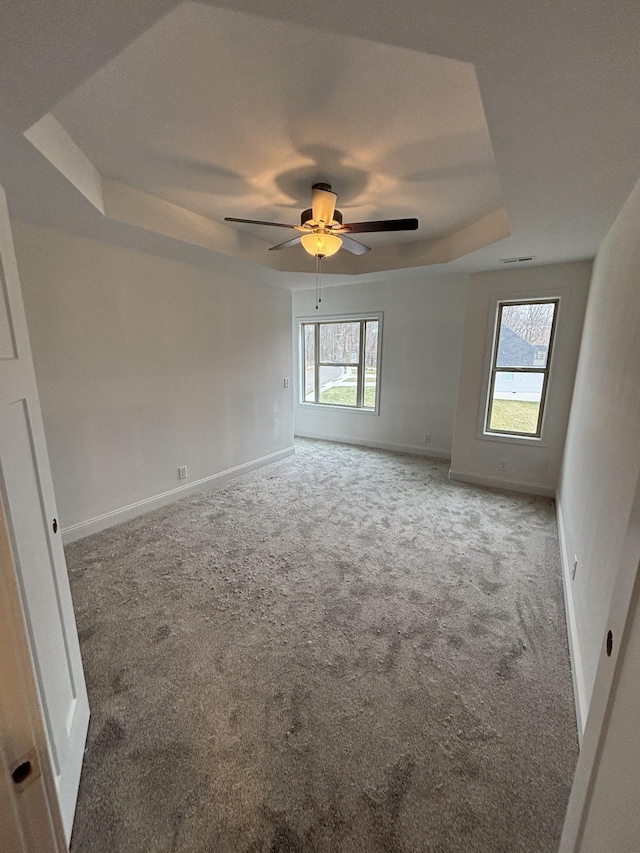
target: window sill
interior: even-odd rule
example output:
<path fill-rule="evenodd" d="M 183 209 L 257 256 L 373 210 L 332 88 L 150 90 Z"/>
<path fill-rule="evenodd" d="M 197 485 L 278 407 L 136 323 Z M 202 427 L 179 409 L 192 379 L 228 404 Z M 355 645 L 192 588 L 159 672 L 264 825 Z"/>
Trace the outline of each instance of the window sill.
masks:
<path fill-rule="evenodd" d="M 529 437 L 520 435 L 513 435 L 506 433 L 490 433 L 482 431 L 477 437 L 481 440 L 487 440 L 511 444 L 518 444 L 528 446 L 546 447 L 549 443 L 542 438 L 534 436 Z"/>
<path fill-rule="evenodd" d="M 343 406 L 334 404 L 307 403 L 297 402 L 297 408 L 307 410 L 337 411 L 344 413 L 353 413 L 377 416 L 379 413 L 377 409 L 373 409 L 358 407 Z"/>

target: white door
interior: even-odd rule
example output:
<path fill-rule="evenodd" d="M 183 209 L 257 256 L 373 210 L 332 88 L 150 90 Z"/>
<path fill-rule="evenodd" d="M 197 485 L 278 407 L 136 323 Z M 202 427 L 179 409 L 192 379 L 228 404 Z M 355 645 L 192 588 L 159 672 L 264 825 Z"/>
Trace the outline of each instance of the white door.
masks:
<path fill-rule="evenodd" d="M 0 808 L 0 851 L 7 853 L 65 853 L 68 849 L 58 804 L 57 793 L 48 753 L 47 739 L 34 676 L 28 638 L 2 501 L 0 497 Z"/>
<path fill-rule="evenodd" d="M 619 566 L 611 567 L 617 574 L 583 739 L 567 811 L 559 853 L 629 853 L 639 850 L 640 822 L 640 496 L 640 479 L 637 484 Z"/>
<path fill-rule="evenodd" d="M 52 483 L 5 196 L 0 187 L 0 489 L 23 608 L 46 735 L 66 836 L 70 838 L 89 717 L 88 701 Z"/>

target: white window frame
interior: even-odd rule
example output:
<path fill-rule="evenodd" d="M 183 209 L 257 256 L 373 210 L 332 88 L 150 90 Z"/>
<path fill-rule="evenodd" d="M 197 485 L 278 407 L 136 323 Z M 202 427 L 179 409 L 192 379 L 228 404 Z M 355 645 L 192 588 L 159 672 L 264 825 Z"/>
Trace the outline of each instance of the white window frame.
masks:
<path fill-rule="evenodd" d="M 542 443 L 546 419 L 548 394 L 552 372 L 552 366 L 556 333 L 561 300 L 559 296 L 542 296 L 531 298 L 523 298 L 496 299 L 491 354 L 482 423 L 482 436 L 488 438 L 524 443 L 532 442 Z M 510 365 L 498 366 L 497 361 L 502 313 L 504 308 L 513 305 L 539 304 L 555 303 L 555 307 L 546 362 L 546 366 L 516 367 Z M 536 433 L 531 433 L 493 429 L 488 426 L 492 407 L 496 375 L 500 372 L 543 374 L 543 382 L 537 428 Z"/>
<path fill-rule="evenodd" d="M 370 415 L 379 415 L 380 406 L 383 320 L 383 312 L 363 312 L 350 314 L 296 317 L 298 329 L 297 339 L 298 341 L 299 389 L 298 406 L 311 408 Z M 332 363 L 327 366 L 339 366 L 356 367 L 358 374 L 362 378 L 357 387 L 357 406 L 318 402 L 305 400 L 305 375 L 304 326 L 316 324 L 315 341 L 315 354 L 319 356 L 319 325 L 335 323 L 353 323 L 359 321 L 362 325 L 361 330 L 358 363 L 343 365 Z M 377 360 L 375 406 L 371 408 L 362 406 L 366 376 L 364 366 L 364 340 L 363 329 L 367 321 L 376 321 L 378 325 Z M 316 356 L 316 393 L 320 390 L 318 377 L 319 367 L 325 365 Z"/>

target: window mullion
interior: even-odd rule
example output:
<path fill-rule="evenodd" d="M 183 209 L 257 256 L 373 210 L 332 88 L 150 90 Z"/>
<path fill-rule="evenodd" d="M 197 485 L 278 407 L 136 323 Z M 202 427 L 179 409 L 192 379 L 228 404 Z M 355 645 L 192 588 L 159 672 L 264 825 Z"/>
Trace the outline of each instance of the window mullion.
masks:
<path fill-rule="evenodd" d="M 364 321 L 360 321 L 359 328 L 359 343 L 358 364 L 357 368 L 358 372 L 357 381 L 357 390 L 356 407 L 362 407 L 364 403 L 364 384 L 365 380 L 364 373 Z"/>
<path fill-rule="evenodd" d="M 300 360 L 301 368 L 301 397 L 303 404 L 306 400 L 306 361 L 307 353 L 306 351 L 305 324 L 300 324 L 300 342 L 301 356 Z"/>

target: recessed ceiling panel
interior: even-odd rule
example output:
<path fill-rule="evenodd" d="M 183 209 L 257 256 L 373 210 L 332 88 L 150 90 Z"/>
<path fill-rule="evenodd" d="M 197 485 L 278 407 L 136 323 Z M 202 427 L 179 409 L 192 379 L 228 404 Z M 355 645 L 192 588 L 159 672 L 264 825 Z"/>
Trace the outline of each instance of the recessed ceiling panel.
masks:
<path fill-rule="evenodd" d="M 502 207 L 500 187 L 474 67 L 464 62 L 236 12 L 187 3 L 176 8 L 54 108 L 52 113 L 100 173 L 218 222 L 228 216 L 298 223 L 301 211 L 310 205 L 311 184 L 318 181 L 329 182 L 338 194 L 338 206 L 347 221 L 417 216 L 421 223 L 418 233 L 367 234 L 367 242 L 375 249 L 405 241 L 426 243 L 446 237 Z M 250 233 L 270 245 L 280 242 L 281 231 L 257 226 Z"/>

